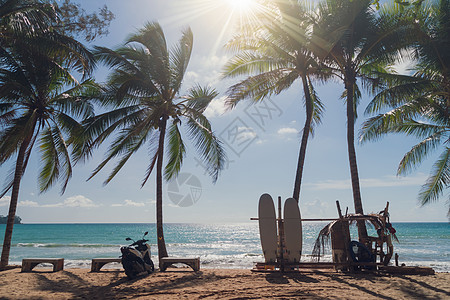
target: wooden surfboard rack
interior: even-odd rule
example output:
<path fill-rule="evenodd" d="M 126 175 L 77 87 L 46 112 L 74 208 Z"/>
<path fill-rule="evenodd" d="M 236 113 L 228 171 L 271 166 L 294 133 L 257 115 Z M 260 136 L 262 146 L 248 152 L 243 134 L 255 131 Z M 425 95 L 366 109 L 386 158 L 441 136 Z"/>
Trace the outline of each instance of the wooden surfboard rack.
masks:
<path fill-rule="evenodd" d="M 387 202 L 385 209 L 377 214 L 362 215 L 354 214 L 348 214 L 348 207 L 344 216 L 342 213 L 339 201 L 335 201 L 339 218 L 301 218 L 300 221 L 313 222 L 319 222 L 323 221 L 336 222 L 336 225 L 341 224 L 344 236 L 335 238 L 331 237 L 333 262 L 305 262 L 289 263 L 283 256 L 285 249 L 284 220 L 281 215 L 281 197 L 278 197 L 278 214 L 277 218 L 278 228 L 278 244 L 279 250 L 277 254 L 277 261 L 268 263 L 264 262 L 255 262 L 255 267 L 250 271 L 257 272 L 297 272 L 301 269 L 334 269 L 337 271 L 350 271 L 361 270 L 372 271 L 391 274 L 418 275 L 430 275 L 434 274 L 434 269 L 426 267 L 414 267 L 398 266 L 398 254 L 395 255 L 395 266 L 387 266 L 394 253 L 391 236 L 395 238 L 395 231 L 391 234 L 388 231 L 390 225 L 388 209 L 390 204 Z M 353 262 L 349 253 L 350 235 L 348 227 L 350 223 L 356 221 L 367 221 L 373 223 L 378 230 L 378 237 L 368 237 L 361 241 L 372 253 L 376 257 L 374 262 Z M 259 220 L 259 218 L 250 218 L 250 220 Z"/>

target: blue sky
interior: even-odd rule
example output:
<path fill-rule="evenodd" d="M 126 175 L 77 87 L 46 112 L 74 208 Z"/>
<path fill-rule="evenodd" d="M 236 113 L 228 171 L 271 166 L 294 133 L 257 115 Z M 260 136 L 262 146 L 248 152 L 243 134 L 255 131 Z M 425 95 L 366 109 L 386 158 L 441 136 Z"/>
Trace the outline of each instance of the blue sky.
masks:
<path fill-rule="evenodd" d="M 259 195 L 266 193 L 286 199 L 292 195 L 300 140 L 300 131 L 304 122 L 304 114 L 300 81 L 287 91 L 256 106 L 249 106 L 250 102 L 243 102 L 232 111 L 225 111 L 223 104 L 224 92 L 235 80 L 219 80 L 221 69 L 230 56 L 222 47 L 231 35 L 234 23 L 240 16 L 237 9 L 230 0 L 130 0 L 79 1 L 88 12 L 106 4 L 116 16 L 110 27 L 110 35 L 97 40 L 95 44 L 114 48 L 122 42 L 126 36 L 150 21 L 159 21 L 165 31 L 169 46 L 175 44 L 183 28 L 190 25 L 194 34 L 194 49 L 184 84 L 185 89 L 197 83 L 214 87 L 221 93 L 207 111 L 215 132 L 226 145 L 228 163 L 215 186 L 199 164 L 193 147 L 188 146 L 188 156 L 181 171 L 184 182 L 164 184 L 164 218 L 166 222 L 218 223 L 237 222 L 249 222 L 250 217 L 256 217 Z M 26 223 L 143 222 L 155 223 L 155 179 L 153 175 L 143 189 L 139 187 L 149 161 L 144 149 L 133 157 L 113 181 L 105 187 L 101 185 L 108 174 L 108 168 L 86 183 L 88 176 L 102 159 L 105 148 L 101 148 L 90 161 L 83 165 L 77 165 L 65 194 L 61 196 L 57 186 L 47 193 L 39 194 L 37 182 L 38 154 L 34 153 L 22 182 L 17 213 Z M 347 153 L 345 108 L 340 96 L 344 88 L 340 82 L 332 82 L 318 86 L 319 96 L 326 106 L 324 120 L 308 144 L 300 203 L 303 218 L 332 218 L 337 216 L 335 201 L 339 200 L 343 209 L 348 207 L 350 212 L 354 212 Z M 377 142 L 356 146 L 363 205 L 366 213 L 381 211 L 389 200 L 392 221 L 447 221 L 445 199 L 422 208 L 417 204 L 417 195 L 429 172 L 436 155 L 431 155 L 421 167 L 407 176 L 396 177 L 396 168 L 403 155 L 414 145 L 415 140 L 394 134 Z M 365 96 L 360 105 L 356 133 L 365 117 L 363 111 L 371 97 Z M 9 195 L 0 200 L 0 214 L 7 215 Z M 99 67 L 96 78 L 104 81 L 107 70 Z M 3 178 L 10 170 L 10 165 L 0 167 L 0 174 Z"/>

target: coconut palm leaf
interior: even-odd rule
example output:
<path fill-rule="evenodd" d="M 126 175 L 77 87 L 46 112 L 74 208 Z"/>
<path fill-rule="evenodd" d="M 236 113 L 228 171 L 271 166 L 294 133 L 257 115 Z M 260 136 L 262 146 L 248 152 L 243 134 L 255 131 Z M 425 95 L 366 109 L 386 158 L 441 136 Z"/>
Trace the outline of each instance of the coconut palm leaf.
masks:
<path fill-rule="evenodd" d="M 201 87 L 200 85 L 196 85 L 188 90 L 185 103 L 186 102 L 185 106 L 189 108 L 198 113 L 203 114 L 212 100 L 220 94 L 216 90 L 210 87 Z"/>
<path fill-rule="evenodd" d="M 400 174 L 408 172 L 422 162 L 426 157 L 428 153 L 435 149 L 440 145 L 442 133 L 438 132 L 430 136 L 423 140 L 419 143 L 412 147 L 410 151 L 406 153 L 399 164 L 398 168 L 397 173 Z"/>
<path fill-rule="evenodd" d="M 43 164 L 39 176 L 39 184 L 41 192 L 47 191 L 58 179 L 62 177 L 63 182 L 61 192 L 63 194 L 67 186 L 68 181 L 72 175 L 72 166 L 70 162 L 70 156 L 68 147 L 61 131 L 60 132 L 56 126 L 48 126 L 42 133 L 39 144 Z M 62 176 L 60 176 L 60 172 L 64 172 Z"/>
<path fill-rule="evenodd" d="M 187 123 L 188 131 L 196 149 L 202 160 L 205 162 L 206 170 L 213 179 L 213 182 L 216 182 L 220 173 L 224 166 L 226 160 L 225 151 L 222 144 L 212 132 L 210 122 L 202 115 L 198 115 L 197 118 L 189 118 Z"/>
<path fill-rule="evenodd" d="M 179 173 L 186 151 L 177 123 L 179 122 L 175 122 L 171 124 L 168 130 L 168 137 L 167 135 L 168 146 L 167 147 L 168 161 L 165 168 L 165 180 L 169 181 L 170 180 Z"/>
<path fill-rule="evenodd" d="M 440 156 L 433 166 L 432 172 L 423 186 L 419 194 L 419 200 L 423 206 L 424 205 L 437 201 L 447 187 L 450 183 L 450 148 L 447 147 L 444 151 Z"/>
<path fill-rule="evenodd" d="M 170 55 L 171 61 L 171 73 L 173 78 L 171 80 L 171 88 L 176 91 L 180 91 L 181 84 L 188 66 L 190 59 L 192 51 L 193 45 L 193 33 L 189 28 L 182 32 L 182 36 L 179 42 L 176 46 L 172 48 Z"/>
<path fill-rule="evenodd" d="M 55 7 L 48 3 L 43 3 L 39 1 L 15 0 L 0 0 L 0 26 L 1 30 L 11 30 L 9 31 L 18 34 L 34 35 L 37 33 L 48 32 L 49 28 L 49 24 L 58 20 Z"/>

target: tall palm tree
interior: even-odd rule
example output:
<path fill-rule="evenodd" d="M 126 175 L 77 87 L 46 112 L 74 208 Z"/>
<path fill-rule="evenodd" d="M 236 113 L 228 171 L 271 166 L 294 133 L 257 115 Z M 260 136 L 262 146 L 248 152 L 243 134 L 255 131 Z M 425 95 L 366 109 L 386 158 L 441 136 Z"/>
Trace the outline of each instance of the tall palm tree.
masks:
<path fill-rule="evenodd" d="M 182 81 L 189 63 L 193 45 L 193 35 L 190 29 L 184 30 L 178 44 L 169 51 L 166 42 L 163 30 L 158 23 L 149 23 L 127 39 L 124 46 L 115 50 L 97 46 L 96 51 L 98 59 L 112 69 L 108 82 L 107 92 L 100 100 L 100 104 L 113 109 L 90 119 L 85 124 L 87 141 L 85 149 L 79 149 L 81 159 L 89 154 L 114 132 L 118 131 L 118 136 L 113 140 L 104 160 L 94 171 L 91 177 L 95 175 L 111 160 L 118 157 L 119 161 L 104 183 L 109 183 L 133 154 L 141 148 L 144 144 L 148 144 L 150 151 L 150 161 L 142 186 L 146 183 L 156 164 L 156 206 L 158 251 L 159 259 L 167 256 L 163 230 L 162 193 L 163 159 L 165 146 L 167 146 L 168 160 L 164 169 L 166 181 L 176 177 L 181 167 L 186 150 L 182 137 L 180 126 L 184 121 L 190 138 L 208 167 L 209 173 L 215 181 L 224 165 L 225 155 L 221 144 L 212 131 L 210 123 L 203 114 L 208 105 L 217 95 L 213 89 L 196 86 L 190 89 L 185 97 L 180 96 Z"/>
<path fill-rule="evenodd" d="M 434 165 L 431 173 L 419 195 L 419 200 L 422 205 L 437 201 L 448 187 L 450 180 L 450 77 L 450 0 L 441 0 L 437 2 L 430 2 L 424 3 L 419 7 L 410 7 L 405 11 L 397 19 L 403 18 L 403 22 L 409 22 L 414 38 L 410 43 L 408 48 L 414 55 L 416 73 L 412 76 L 393 76 L 392 85 L 377 95 L 371 102 L 367 108 L 366 113 L 380 112 L 387 109 L 391 110 L 371 118 L 364 124 L 361 136 L 361 141 L 375 140 L 388 133 L 402 133 L 420 138 L 422 140 L 405 154 L 398 167 L 397 174 L 404 174 L 419 165 L 432 150 L 442 147 L 443 151 Z M 450 199 L 448 215 L 450 218 Z"/>
<path fill-rule="evenodd" d="M 267 6 L 258 17 L 258 21 L 246 25 L 226 46 L 237 53 L 226 65 L 224 71 L 224 77 L 235 77 L 245 75 L 251 75 L 229 88 L 227 104 L 233 107 L 240 101 L 248 98 L 256 103 L 290 88 L 297 79 L 301 79 L 306 117 L 301 142 L 294 186 L 293 198 L 299 201 L 300 190 L 308 139 L 310 135 L 314 133 L 314 126 L 320 123 L 323 110 L 323 106 L 316 94 L 311 78 L 325 79 L 328 73 L 320 68 L 309 46 L 310 40 L 310 25 L 307 8 L 300 2 L 273 1 L 271 6 Z"/>
<path fill-rule="evenodd" d="M 62 191 L 63 193 L 72 173 L 72 167 L 69 151 L 69 146 L 73 138 L 79 135 L 82 126 L 76 120 L 92 115 L 92 107 L 78 96 L 80 92 L 90 81 L 80 85 L 69 72 L 75 69 L 82 72 L 86 75 L 91 72 L 94 64 L 93 55 L 74 39 L 63 36 L 55 32 L 48 32 L 44 35 L 25 38 L 16 41 L 6 49 L 8 53 L 8 58 L 2 65 L 0 69 L 0 165 L 12 159 L 17 154 L 13 176 L 7 179 L 6 185 L 0 196 L 1 198 L 12 189 L 9 211 L 1 257 L 0 267 L 4 267 L 8 264 L 14 220 L 19 194 L 21 180 L 36 142 L 38 142 L 41 155 L 42 167 L 39 176 L 40 192 L 46 191 L 58 180 L 62 180 Z M 73 86 L 70 90 L 65 90 L 68 86 Z"/>
<path fill-rule="evenodd" d="M 319 4 L 313 31 L 313 43 L 315 50 L 332 71 L 344 84 L 345 90 L 343 96 L 346 102 L 347 118 L 347 142 L 354 204 L 356 213 L 363 214 L 356 154 L 354 142 L 354 128 L 357 115 L 357 108 L 361 95 L 357 80 L 370 92 L 376 91 L 380 84 L 383 77 L 386 73 L 384 66 L 394 62 L 399 54 L 393 46 L 393 41 L 400 40 L 403 28 L 394 28 L 389 20 L 383 20 L 371 7 L 372 0 L 325 0 Z M 368 234 L 364 222 L 358 222 L 358 229 L 359 237 L 362 242 Z"/>

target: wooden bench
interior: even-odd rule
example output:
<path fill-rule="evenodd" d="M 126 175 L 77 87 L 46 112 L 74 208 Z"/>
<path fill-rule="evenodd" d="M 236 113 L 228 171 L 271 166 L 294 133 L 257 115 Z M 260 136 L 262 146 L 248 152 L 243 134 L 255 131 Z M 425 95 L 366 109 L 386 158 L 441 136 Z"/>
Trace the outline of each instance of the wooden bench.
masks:
<path fill-rule="evenodd" d="M 170 265 L 177 263 L 181 263 L 185 264 L 189 266 L 195 271 L 199 271 L 200 269 L 200 258 L 191 258 L 171 257 L 163 257 L 160 262 L 160 266 L 159 267 L 161 271 L 165 271 Z"/>
<path fill-rule="evenodd" d="M 42 263 L 48 263 L 53 265 L 53 272 L 59 271 L 63 270 L 64 264 L 64 259 L 62 258 L 26 258 L 22 260 L 22 266 L 21 271 L 24 272 L 31 272 L 33 268 Z"/>
<path fill-rule="evenodd" d="M 93 260 L 92 258 L 91 271 L 92 272 L 99 272 L 102 267 L 106 264 L 115 262 L 116 263 L 121 263 L 121 259 L 119 258 L 94 258 Z"/>

